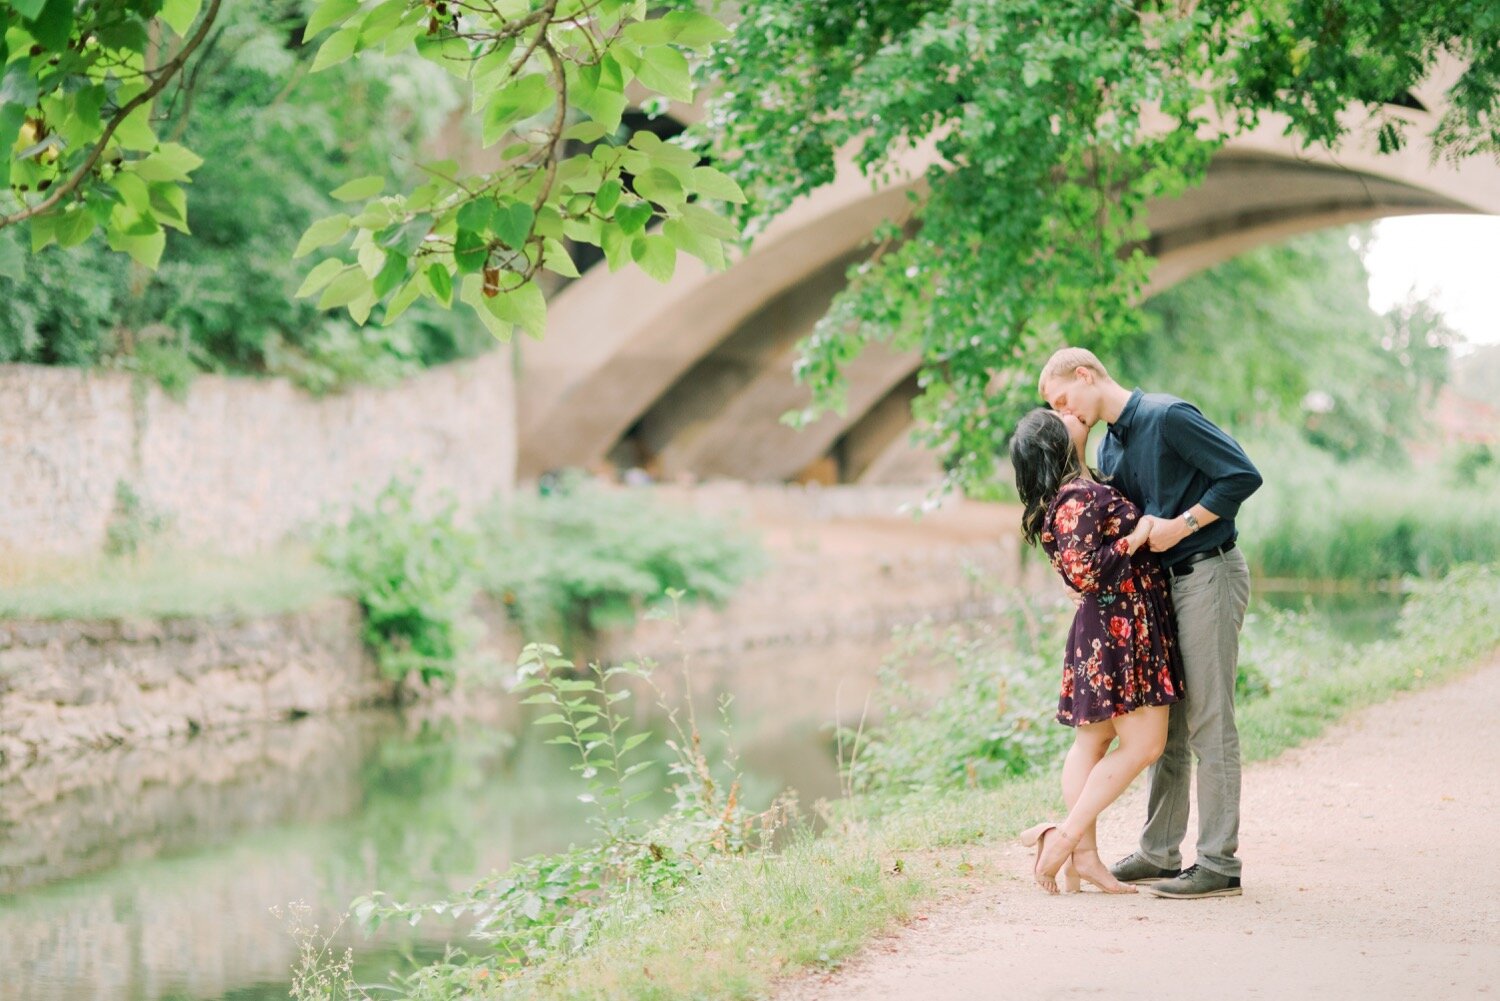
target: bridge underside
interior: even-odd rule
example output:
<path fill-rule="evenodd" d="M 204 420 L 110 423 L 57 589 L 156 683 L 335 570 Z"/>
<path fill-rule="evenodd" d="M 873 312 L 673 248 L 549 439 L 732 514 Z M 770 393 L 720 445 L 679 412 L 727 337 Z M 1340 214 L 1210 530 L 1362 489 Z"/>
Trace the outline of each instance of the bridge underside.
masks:
<path fill-rule="evenodd" d="M 687 267 L 663 288 L 629 270 L 607 275 L 598 268 L 560 295 L 547 338 L 525 347 L 521 375 L 521 474 L 525 476 L 564 466 L 641 466 L 663 479 L 721 477 L 769 482 L 804 477 L 851 482 L 920 482 L 937 474 L 937 459 L 911 442 L 909 403 L 917 392 L 915 356 L 870 348 L 850 367 L 848 409 L 798 431 L 781 423 L 782 414 L 807 404 L 809 395 L 790 378 L 797 344 L 823 315 L 878 222 L 899 216 L 911 184 L 874 190 L 861 178 L 844 178 L 795 208 L 760 238 L 751 253 L 723 274 Z M 1500 166 L 1480 164 L 1457 169 L 1431 165 L 1421 149 L 1376 159 L 1373 154 L 1332 156 L 1290 151 L 1286 140 L 1263 131 L 1237 140 L 1214 161 L 1204 184 L 1178 198 L 1149 206 L 1149 251 L 1158 261 L 1148 292 L 1153 293 L 1248 250 L 1313 230 L 1399 214 L 1500 212 Z M 908 176 L 920 177 L 920 162 L 912 164 Z"/>

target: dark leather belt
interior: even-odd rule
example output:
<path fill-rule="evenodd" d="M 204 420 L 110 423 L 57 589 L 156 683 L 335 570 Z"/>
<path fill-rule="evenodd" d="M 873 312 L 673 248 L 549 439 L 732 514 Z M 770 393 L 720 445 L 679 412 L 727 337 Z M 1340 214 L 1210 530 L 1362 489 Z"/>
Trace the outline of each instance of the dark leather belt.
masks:
<path fill-rule="evenodd" d="M 1235 548 L 1236 542 L 1232 540 L 1221 546 L 1194 554 L 1188 557 L 1181 563 L 1167 569 L 1168 578 L 1173 580 L 1191 574 L 1194 570 L 1194 565 L 1208 559 L 1226 554 Z"/>

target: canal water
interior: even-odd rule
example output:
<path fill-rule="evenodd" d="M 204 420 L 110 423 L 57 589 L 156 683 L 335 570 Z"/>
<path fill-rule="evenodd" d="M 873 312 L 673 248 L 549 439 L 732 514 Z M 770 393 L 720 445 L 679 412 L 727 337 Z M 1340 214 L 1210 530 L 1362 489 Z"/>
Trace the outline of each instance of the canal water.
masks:
<path fill-rule="evenodd" d="M 272 909 L 303 901 L 323 933 L 331 930 L 348 901 L 377 887 L 400 899 L 430 899 L 533 853 L 562 849 L 592 836 L 567 747 L 553 745 L 512 706 L 497 706 L 489 717 L 460 719 L 428 712 L 379 711 L 301 720 L 226 734 L 208 734 L 172 747 L 124 750 L 32 769 L 0 789 L 0 1000 L 11 1001 L 268 1001 L 285 998 L 298 944 Z M 705 666 L 706 694 L 736 696 L 730 710 L 748 800 L 765 803 L 784 787 L 796 788 L 802 803 L 838 796 L 839 782 L 827 720 L 856 718 L 885 640 L 758 653 L 750 663 Z M 1387 635 L 1400 605 L 1399 595 L 1312 595 L 1270 592 L 1257 598 L 1257 609 L 1294 608 L 1320 616 L 1353 641 Z M 333 940 L 354 948 L 359 982 L 382 983 L 390 972 L 441 955 L 446 929 L 422 924 L 371 941 L 347 926 Z M 640 807 L 660 812 L 665 798 Z"/>

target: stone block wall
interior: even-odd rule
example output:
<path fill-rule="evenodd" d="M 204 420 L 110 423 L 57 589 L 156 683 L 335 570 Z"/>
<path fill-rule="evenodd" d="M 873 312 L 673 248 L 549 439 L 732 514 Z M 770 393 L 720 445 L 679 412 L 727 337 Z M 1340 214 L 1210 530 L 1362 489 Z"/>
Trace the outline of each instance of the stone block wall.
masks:
<path fill-rule="evenodd" d="M 70 755 L 260 721 L 292 718 L 390 700 L 394 686 L 382 679 L 362 644 L 360 612 L 352 601 L 331 599 L 308 611 L 250 619 L 226 617 L 133 622 L 13 621 L 0 623 L 0 780 L 36 762 L 52 762 Z"/>
<path fill-rule="evenodd" d="M 140 497 L 145 510 L 167 516 L 176 538 L 189 545 L 241 553 L 269 545 L 333 509 L 368 497 L 397 473 L 420 467 L 423 496 L 449 491 L 467 508 L 513 488 L 516 450 L 514 383 L 510 352 L 501 349 L 480 358 L 434 369 L 390 388 L 361 387 L 318 399 L 283 381 L 199 376 L 181 402 L 127 374 L 25 365 L 0 366 L 0 551 L 27 554 L 87 554 L 102 547 L 115 505 L 117 484 L 124 483 Z"/>

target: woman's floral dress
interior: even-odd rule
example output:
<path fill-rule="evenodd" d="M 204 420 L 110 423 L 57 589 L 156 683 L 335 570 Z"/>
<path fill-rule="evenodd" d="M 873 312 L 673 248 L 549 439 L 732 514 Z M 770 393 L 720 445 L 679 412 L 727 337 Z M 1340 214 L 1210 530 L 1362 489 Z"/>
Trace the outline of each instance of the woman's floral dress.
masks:
<path fill-rule="evenodd" d="M 1141 707 L 1169 705 L 1183 698 L 1183 673 L 1168 582 L 1157 555 L 1143 546 L 1130 556 L 1126 539 L 1140 521 L 1140 510 L 1113 487 L 1081 478 L 1063 486 L 1049 507 L 1040 538 L 1043 549 L 1068 585 L 1083 596 L 1070 629 L 1057 720 L 1071 726 L 1116 718 Z"/>

